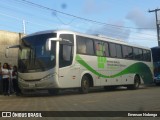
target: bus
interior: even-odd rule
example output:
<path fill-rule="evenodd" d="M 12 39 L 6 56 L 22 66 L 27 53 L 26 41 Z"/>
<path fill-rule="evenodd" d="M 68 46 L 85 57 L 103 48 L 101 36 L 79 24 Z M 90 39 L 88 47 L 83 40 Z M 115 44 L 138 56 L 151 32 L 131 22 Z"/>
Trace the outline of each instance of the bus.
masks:
<path fill-rule="evenodd" d="M 138 89 L 140 84 L 149 84 L 153 82 L 153 68 L 151 52 L 150 48 L 129 44 L 125 42 L 111 38 L 100 35 L 89 35 L 67 30 L 51 30 L 49 31 L 43 31 L 34 33 L 26 36 L 21 39 L 20 45 L 18 45 L 19 50 L 18 61 L 18 77 L 19 85 L 22 91 L 33 90 L 39 90 L 43 89 L 48 90 L 49 93 L 53 94 L 58 93 L 59 89 L 74 88 L 78 88 L 81 93 L 88 93 L 90 87 L 100 86 L 107 90 L 119 86 L 124 86 L 130 89 Z M 13 47 L 9 46 L 8 49 Z"/>
<path fill-rule="evenodd" d="M 153 60 L 154 68 L 154 82 L 158 87 L 160 84 L 160 47 L 158 46 L 159 47 L 155 47 L 151 48 Z"/>

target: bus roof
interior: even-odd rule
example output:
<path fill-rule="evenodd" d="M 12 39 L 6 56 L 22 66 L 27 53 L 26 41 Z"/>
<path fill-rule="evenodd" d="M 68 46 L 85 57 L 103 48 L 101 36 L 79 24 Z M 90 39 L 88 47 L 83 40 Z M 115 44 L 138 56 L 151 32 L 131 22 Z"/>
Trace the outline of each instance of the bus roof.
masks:
<path fill-rule="evenodd" d="M 117 39 L 102 35 L 96 34 L 98 35 L 93 35 L 89 34 L 81 33 L 69 30 L 45 30 L 47 31 L 42 31 L 36 32 L 32 34 L 30 34 L 24 37 L 24 38 L 30 36 L 38 35 L 41 34 L 52 33 L 56 33 L 61 34 L 61 33 L 65 34 L 69 33 L 67 34 L 73 34 L 86 37 L 94 39 L 96 39 L 104 41 L 108 41 L 109 42 L 123 44 L 124 45 L 138 47 L 138 48 L 151 49 L 148 47 L 146 47 L 135 44 L 132 43 L 132 44 L 122 40 Z"/>

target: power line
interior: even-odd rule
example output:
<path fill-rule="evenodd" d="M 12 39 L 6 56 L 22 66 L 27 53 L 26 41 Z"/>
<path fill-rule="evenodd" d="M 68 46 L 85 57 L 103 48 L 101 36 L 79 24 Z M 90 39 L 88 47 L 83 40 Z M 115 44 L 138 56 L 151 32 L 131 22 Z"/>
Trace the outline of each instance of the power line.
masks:
<path fill-rule="evenodd" d="M 120 33 L 118 34 L 117 32 L 116 34 L 114 32 L 111 32 L 110 30 L 107 30 L 108 28 L 107 29 L 103 29 L 103 31 L 106 31 L 107 32 L 107 34 L 116 36 L 117 38 L 125 37 L 126 36 Z M 18 20 L 18 21 L 23 21 L 23 19 L 17 17 L 12 15 L 8 15 L 0 12 L 0 14 L 7 17 L 14 18 L 15 20 Z M 50 27 L 50 26 L 43 25 L 38 23 L 33 23 L 34 22 L 28 21 L 26 20 L 26 22 L 27 24 L 30 23 L 31 24 L 37 25 L 42 27 Z M 147 36 L 139 38 L 139 36 L 138 35 L 136 35 L 134 37 L 130 37 L 135 39 L 146 40 L 148 39 Z M 28 28 L 32 27 L 32 29 L 34 28 L 32 25 L 27 27 Z M 141 33 L 139 33 L 140 35 Z M 75 26 L 74 27 L 75 28 Z M 28 30 L 27 30 L 28 31 Z M 30 30 L 29 30 L 30 31 Z M 33 30 L 32 30 L 33 31 Z M 138 33 L 137 34 L 138 34 Z M 143 33 L 144 34 L 144 33 Z M 146 35 L 146 34 L 145 34 Z"/>
<path fill-rule="evenodd" d="M 15 1 L 20 1 L 27 4 L 37 7 L 48 10 L 54 12 L 62 14 L 73 17 L 79 19 L 87 21 L 98 24 L 104 25 L 117 27 L 122 28 L 126 28 L 129 29 L 127 28 L 134 29 L 156 29 L 154 28 L 139 28 L 129 27 L 121 26 L 110 24 L 104 23 L 102 22 L 89 19 L 77 16 L 67 13 L 56 10 L 48 7 L 37 4 L 26 0 L 17 0 Z"/>
<path fill-rule="evenodd" d="M 16 17 L 17 16 L 10 15 L 3 13 L 0 11 L 0 15 L 1 15 L 12 18 L 18 21 L 23 21 L 24 19 Z M 48 25 L 44 25 L 37 23 L 31 21 L 25 20 L 26 23 L 30 23 L 33 24 L 44 27 L 51 27 Z"/>
<path fill-rule="evenodd" d="M 144 39 L 142 40 L 151 40 L 151 38 L 146 37 L 148 36 L 142 36 L 144 37 L 140 36 L 140 38 L 138 35 L 134 35 L 134 40 L 135 38 L 140 40 Z M 8 15 L 3 13 L 0 13 L 2 15 L 6 16 L 7 17 L 11 17 L 17 20 L 22 21 L 23 19 L 17 17 L 12 15 Z M 26 20 L 26 22 L 32 24 L 37 25 L 43 27 L 50 27 L 50 25 L 46 25 L 48 26 L 40 24 L 39 25 L 36 21 L 36 23 L 29 21 Z M 122 37 L 126 35 L 122 33 L 117 34 L 117 33 L 112 32 L 112 34 L 113 35 L 117 36 L 118 38 L 118 35 L 120 39 Z M 110 34 L 111 32 L 112 31 L 110 31 L 106 29 L 103 31 L 105 31 Z M 33 25 L 27 27 L 28 30 L 27 31 L 29 30 L 30 31 L 28 28 L 29 27 L 35 28 L 32 26 Z M 116 26 L 112 26 L 108 27 L 105 28 L 109 28 L 110 30 L 110 27 L 114 27 Z M 143 34 L 145 33 L 139 33 L 135 32 L 138 34 Z M 86 22 L 86 23 L 90 21 L 84 21 L 82 22 Z M 80 27 L 76 27 L 78 28 L 81 27 L 82 29 L 82 26 L 78 26 Z M 119 29 L 124 29 L 122 28 L 116 28 Z M 77 26 L 72 26 L 74 28 Z M 87 27 L 85 26 L 83 26 L 83 27 Z M 146 35 L 148 35 L 148 34 L 144 34 Z M 154 35 L 149 35 L 152 36 Z M 22 4 L 24 4 L 23 2 Z M 104 27 L 103 25 L 102 27 Z M 133 38 L 132 36 L 131 38 Z"/>
<path fill-rule="evenodd" d="M 32 16 L 36 17 L 34 16 L 41 18 L 39 19 L 42 20 L 42 19 L 46 21 L 49 21 L 52 25 L 47 25 L 50 27 L 54 24 L 53 23 L 54 23 L 55 26 L 54 27 L 56 26 L 57 29 L 57 25 L 55 24 L 61 24 L 60 20 L 57 18 L 57 21 L 52 22 L 54 21 L 52 20 L 54 19 L 48 19 L 48 16 L 45 14 L 46 12 L 43 14 L 42 12 L 41 16 L 38 15 L 39 16 L 35 16 L 38 14 L 34 14 L 34 12 L 30 13 L 27 11 L 22 11 L 24 10 L 19 7 L 16 7 L 15 3 L 12 1 L 12 3 L 11 1 L 9 5 L 7 2 L 2 3 L 5 4 L 8 8 L 5 9 L 8 10 L 12 10 L 10 11 L 15 12 L 9 15 L 11 16 L 8 17 L 15 15 L 13 14 L 16 13 L 22 13 L 23 16 L 23 19 L 27 21 L 28 20 L 24 19 L 25 18 L 24 15 L 29 14 L 27 15 Z M 21 2 L 15 1 L 21 4 L 20 5 L 24 7 L 24 5 L 26 5 L 28 9 L 28 4 L 26 4 Z M 64 23 L 64 25 L 67 25 L 69 23 Z M 35 24 L 37 24 L 37 19 L 35 23 L 34 21 Z M 0 11 L 4 13 L 7 11 L 3 12 L 5 11 Z M 21 22 L 22 18 L 22 16 L 20 19 Z M 44 26 L 40 24 L 38 24 L 41 26 Z M 42 9 L 41 9 L 41 10 L 45 11 Z M 4 6 L 3 4 L 2 6 Z M 7 16 L 6 14 L 5 16 Z M 33 23 L 33 21 L 31 22 Z M 13 8 L 15 9 L 12 9 Z"/>
<path fill-rule="evenodd" d="M 57 20 L 58 19 L 62 24 L 67 25 L 69 25 L 70 24 L 71 27 L 72 25 L 70 23 L 72 23 L 76 18 L 73 18 L 70 22 L 66 23 L 61 20 L 56 13 Z M 155 38 L 155 35 L 151 34 L 153 35 L 146 33 L 140 33 L 137 31 L 132 31 L 133 30 L 137 30 L 135 29 L 131 29 L 129 30 L 135 33 L 139 34 L 143 34 L 147 36 L 147 35 L 150 36 L 154 36 Z M 30 4 L 23 3 L 23 2 L 18 0 L 17 2 L 24 5 L 27 5 L 28 8 L 28 4 L 30 7 Z M 20 10 L 21 13 L 23 11 L 18 8 L 14 6 L 16 5 L 10 5 L 10 7 L 13 7 Z M 107 27 L 106 25 L 107 28 L 112 30 L 113 29 L 109 27 L 113 27 L 115 29 L 115 26 L 111 26 Z M 82 22 L 86 22 L 87 24 L 90 22 L 88 21 L 84 21 Z M 117 29 L 124 29 L 121 27 L 122 28 L 116 27 L 116 28 Z M 43 21 L 44 19 L 45 18 L 46 20 L 47 17 L 43 17 Z M 41 14 L 43 16 L 46 14 Z M 102 26 L 103 28 L 106 26 Z M 36 6 L 31 5 L 34 7 Z M 50 21 L 49 18 L 48 21 Z M 40 24 L 39 24 L 40 26 L 42 25 Z M 74 27 L 76 27 L 75 25 Z M 7 5 L 8 5 L 8 4 L 7 3 Z M 39 8 L 39 7 L 38 6 L 38 8 Z M 40 7 L 40 9 L 41 9 L 41 8 Z M 24 14 L 24 13 L 23 12 L 23 14 Z M 26 13 L 25 12 L 25 14 L 26 14 Z M 41 18 L 41 20 L 42 20 L 42 19 Z M 78 20 L 79 19 L 77 19 L 77 20 Z M 52 19 L 52 21 L 53 21 L 53 20 Z M 87 22 L 88 22 L 88 23 L 87 23 Z"/>

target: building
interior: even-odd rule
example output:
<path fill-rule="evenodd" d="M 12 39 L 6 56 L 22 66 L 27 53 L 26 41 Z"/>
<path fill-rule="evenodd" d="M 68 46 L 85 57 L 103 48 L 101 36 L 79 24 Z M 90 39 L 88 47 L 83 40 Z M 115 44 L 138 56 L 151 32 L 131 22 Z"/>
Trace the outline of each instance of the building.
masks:
<path fill-rule="evenodd" d="M 25 35 L 21 33 L 19 33 L 6 31 L 0 30 L 0 61 L 2 64 L 6 62 L 12 65 L 17 65 L 18 51 L 18 49 L 17 48 L 11 49 L 9 51 L 8 58 L 6 58 L 5 54 L 6 48 L 7 46 L 16 45 L 20 43 L 20 39 Z"/>

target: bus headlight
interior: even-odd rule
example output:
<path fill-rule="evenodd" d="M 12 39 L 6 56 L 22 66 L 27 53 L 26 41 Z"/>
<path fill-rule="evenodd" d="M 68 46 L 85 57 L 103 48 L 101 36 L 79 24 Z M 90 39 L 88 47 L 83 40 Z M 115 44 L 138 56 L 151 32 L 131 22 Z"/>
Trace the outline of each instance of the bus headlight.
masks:
<path fill-rule="evenodd" d="M 51 78 L 53 78 L 54 74 L 50 74 L 41 79 L 43 82 L 43 80 L 47 80 Z"/>

